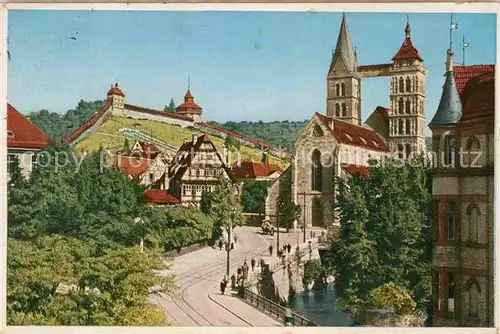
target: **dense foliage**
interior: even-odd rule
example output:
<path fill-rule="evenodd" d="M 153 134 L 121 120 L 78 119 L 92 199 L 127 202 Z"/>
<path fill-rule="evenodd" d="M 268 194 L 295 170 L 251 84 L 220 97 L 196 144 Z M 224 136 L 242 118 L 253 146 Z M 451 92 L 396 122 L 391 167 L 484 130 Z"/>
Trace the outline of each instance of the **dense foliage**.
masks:
<path fill-rule="evenodd" d="M 176 105 L 172 97 L 170 101 L 168 106 L 167 104 L 164 108 L 164 111 L 172 112 L 176 112 Z"/>
<path fill-rule="evenodd" d="M 143 189 L 137 186 L 122 173 L 108 167 L 109 162 L 103 151 L 88 154 L 77 158 L 67 144 L 57 144 L 39 153 L 38 163 L 28 180 L 23 177 L 16 159 L 13 164 L 8 189 L 8 323 L 14 325 L 165 325 L 164 311 L 146 303 L 152 288 L 170 293 L 176 289 L 172 276 L 159 276 L 155 271 L 168 268 L 152 246 L 143 252 L 137 246 L 145 236 L 158 236 L 159 232 L 176 234 L 169 239 L 177 239 L 187 245 L 210 234 L 211 226 L 205 215 L 178 208 L 169 209 L 164 220 L 156 224 L 148 222 L 161 208 L 148 209 L 142 201 Z M 165 249 L 170 244 L 164 239 L 155 237 Z M 138 224 L 136 218 L 144 216 L 144 223 Z M 187 228 L 189 237 L 179 238 Z"/>
<path fill-rule="evenodd" d="M 244 212 L 249 213 L 265 213 L 265 202 L 267 195 L 267 190 L 269 183 L 265 181 L 258 181 L 252 180 L 244 183 L 242 189 L 241 200 L 243 207 Z"/>
<path fill-rule="evenodd" d="M 407 289 L 406 289 L 391 282 L 378 287 L 374 289 L 368 294 L 365 305 L 366 309 L 393 309 L 397 315 L 405 315 L 412 314 L 416 308 L 416 304 L 413 300 Z"/>
<path fill-rule="evenodd" d="M 229 231 L 234 227 L 242 225 L 244 221 L 243 212 L 243 208 L 238 197 L 236 195 L 234 185 L 228 180 L 224 179 L 220 179 L 214 190 L 207 199 L 210 202 L 206 204 L 206 210 L 208 210 L 210 216 L 213 220 L 214 224 L 215 236 L 222 234 L 222 231 Z"/>
<path fill-rule="evenodd" d="M 320 260 L 315 259 L 317 260 L 308 260 L 304 265 L 304 274 L 302 280 L 303 286 L 306 291 L 307 291 L 308 285 L 313 282 L 317 281 L 317 280 L 322 278 L 326 275 L 320 261 Z"/>
<path fill-rule="evenodd" d="M 286 121 L 263 122 L 262 121 L 256 122 L 249 122 L 245 121 L 241 122 L 232 122 L 232 121 L 224 123 L 210 122 L 213 124 L 221 127 L 229 131 L 232 131 L 248 137 L 257 139 L 270 145 L 278 147 L 280 146 L 285 148 L 290 151 L 293 149 L 293 143 L 298 135 L 309 121 Z"/>
<path fill-rule="evenodd" d="M 98 101 L 89 102 L 81 100 L 75 109 L 69 110 L 63 115 L 43 109 L 37 112 L 33 112 L 29 113 L 28 117 L 32 122 L 46 133 L 50 137 L 54 139 L 59 139 L 68 137 L 81 125 L 85 122 L 104 105 L 105 101 L 98 100 Z"/>
<path fill-rule="evenodd" d="M 334 243 L 331 250 L 334 256 L 333 267 L 337 276 L 336 285 L 343 294 L 342 301 L 338 304 L 341 308 L 355 314 L 360 310 L 370 291 L 377 287 L 390 282 L 409 290 L 419 309 L 423 309 L 426 299 L 430 293 L 430 274 L 432 235 L 431 225 L 430 194 L 431 187 L 429 170 L 423 158 L 417 159 L 410 165 L 391 158 L 385 158 L 380 161 L 371 161 L 368 177 L 352 176 L 348 181 L 338 180 L 339 190 L 336 205 L 340 215 L 340 228 L 339 237 Z"/>

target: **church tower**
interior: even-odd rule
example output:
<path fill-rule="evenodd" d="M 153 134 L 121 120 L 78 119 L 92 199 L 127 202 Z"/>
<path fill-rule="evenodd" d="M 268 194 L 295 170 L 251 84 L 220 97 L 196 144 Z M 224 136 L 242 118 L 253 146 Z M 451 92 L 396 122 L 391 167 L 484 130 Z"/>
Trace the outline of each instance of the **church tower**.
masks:
<path fill-rule="evenodd" d="M 356 72 L 358 66 L 356 54 L 354 50 L 349 36 L 345 14 L 343 14 L 340 30 L 335 50 L 332 55 L 332 59 L 329 71 L 327 77 L 327 115 L 339 119 L 358 125 L 361 125 L 360 82 L 360 79 Z"/>
<path fill-rule="evenodd" d="M 412 154 L 418 154 L 426 151 L 425 132 L 425 85 L 427 72 L 423 65 L 423 60 L 416 49 L 413 45 L 411 39 L 411 28 L 408 21 L 405 30 L 405 39 L 400 49 L 392 59 L 393 63 L 390 69 L 390 100 L 389 123 L 389 145 L 392 152 L 397 152 L 401 158 L 406 158 Z"/>

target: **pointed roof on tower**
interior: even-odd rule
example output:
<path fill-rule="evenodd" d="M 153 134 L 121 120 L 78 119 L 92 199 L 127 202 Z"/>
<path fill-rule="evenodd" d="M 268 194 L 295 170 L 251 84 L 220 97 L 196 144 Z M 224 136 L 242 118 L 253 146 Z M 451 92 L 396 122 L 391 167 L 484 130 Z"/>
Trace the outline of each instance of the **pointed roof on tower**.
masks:
<path fill-rule="evenodd" d="M 459 93 L 456 85 L 454 72 L 453 69 L 453 53 L 451 49 L 448 49 L 447 54 L 447 70 L 445 75 L 446 79 L 444 84 L 440 102 L 436 113 L 429 124 L 429 126 L 456 124 L 460 118 L 462 113 L 462 105 Z"/>
<path fill-rule="evenodd" d="M 409 23 L 407 20 L 407 24 L 405 28 L 405 40 L 404 40 L 402 45 L 399 50 L 396 54 L 392 59 L 393 60 L 414 59 L 418 59 L 419 61 L 423 61 L 423 60 L 419 54 L 417 49 L 413 46 L 411 39 L 411 28 Z"/>
<path fill-rule="evenodd" d="M 346 19 L 345 12 L 342 17 L 342 20 L 340 29 L 335 50 L 332 56 L 332 60 L 329 72 L 330 74 L 333 70 L 338 61 L 342 61 L 344 65 L 348 72 L 352 73 L 356 71 L 356 58 L 353 46 L 352 45 L 349 34 Z"/>

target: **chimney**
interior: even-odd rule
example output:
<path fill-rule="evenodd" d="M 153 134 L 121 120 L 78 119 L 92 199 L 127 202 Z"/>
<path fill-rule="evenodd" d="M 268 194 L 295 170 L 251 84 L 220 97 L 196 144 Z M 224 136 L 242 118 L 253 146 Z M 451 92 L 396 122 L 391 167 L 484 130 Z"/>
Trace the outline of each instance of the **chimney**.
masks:
<path fill-rule="evenodd" d="M 453 56 L 454 54 L 452 50 L 448 48 L 447 53 L 446 68 L 446 72 L 454 70 L 453 69 Z"/>

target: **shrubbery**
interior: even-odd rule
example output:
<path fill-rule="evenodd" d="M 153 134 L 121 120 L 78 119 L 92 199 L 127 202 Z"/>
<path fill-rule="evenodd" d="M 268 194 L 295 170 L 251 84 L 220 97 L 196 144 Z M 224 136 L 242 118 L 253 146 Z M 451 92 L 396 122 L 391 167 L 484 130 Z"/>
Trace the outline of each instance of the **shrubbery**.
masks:
<path fill-rule="evenodd" d="M 366 309 L 394 309 L 394 312 L 399 315 L 406 315 L 414 313 L 417 305 L 410 295 L 407 289 L 390 282 L 374 289 L 368 294 L 365 305 Z"/>

